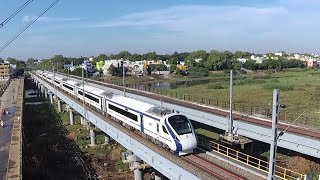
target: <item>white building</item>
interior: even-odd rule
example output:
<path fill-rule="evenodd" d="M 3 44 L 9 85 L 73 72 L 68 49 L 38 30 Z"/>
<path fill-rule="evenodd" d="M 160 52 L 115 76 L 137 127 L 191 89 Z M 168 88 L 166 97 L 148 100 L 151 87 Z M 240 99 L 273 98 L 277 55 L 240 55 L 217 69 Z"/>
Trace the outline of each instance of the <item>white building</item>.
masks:
<path fill-rule="evenodd" d="M 261 57 L 253 55 L 251 55 L 250 59 L 253 60 L 254 60 L 258 63 L 262 63 L 262 61 L 263 61 L 267 58 L 263 57 Z"/>
<path fill-rule="evenodd" d="M 283 56 L 283 53 L 279 52 L 278 53 L 274 53 L 275 56 Z"/>
<path fill-rule="evenodd" d="M 246 58 L 237 58 L 237 61 L 244 63 L 249 59 Z"/>

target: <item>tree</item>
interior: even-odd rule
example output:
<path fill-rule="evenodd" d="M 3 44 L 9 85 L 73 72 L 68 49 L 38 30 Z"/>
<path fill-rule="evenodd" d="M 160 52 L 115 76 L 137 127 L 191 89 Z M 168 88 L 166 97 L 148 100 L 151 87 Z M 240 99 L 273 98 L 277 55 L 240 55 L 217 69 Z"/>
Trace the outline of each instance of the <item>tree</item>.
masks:
<path fill-rule="evenodd" d="M 252 59 L 248 60 L 244 63 L 243 62 L 243 67 L 250 70 L 256 70 L 260 67 L 259 66 L 256 62 L 255 60 L 250 60 Z"/>
<path fill-rule="evenodd" d="M 147 53 L 142 55 L 143 60 L 156 60 L 157 59 L 157 55 L 156 52 L 149 52 Z"/>
<path fill-rule="evenodd" d="M 203 62 L 204 61 L 207 61 L 208 55 L 208 53 L 204 50 L 197 50 L 199 51 L 194 51 L 186 57 L 186 64 L 190 66 L 191 65 L 196 65 L 195 59 L 197 59 L 201 58 Z"/>
<path fill-rule="evenodd" d="M 142 60 L 142 56 L 140 54 L 136 54 L 136 53 L 132 55 L 131 55 L 129 59 L 131 61 L 141 61 Z"/>
<path fill-rule="evenodd" d="M 70 73 L 77 76 L 81 76 L 82 78 L 82 68 L 80 67 L 78 67 L 76 68 Z M 83 72 L 85 73 L 85 71 Z M 85 76 L 85 74 L 83 75 Z"/>
<path fill-rule="evenodd" d="M 170 64 L 178 65 L 177 64 L 177 62 L 181 60 L 179 56 L 179 53 L 175 52 L 170 56 L 170 57 L 167 63 Z"/>
<path fill-rule="evenodd" d="M 127 51 L 122 51 L 117 55 L 117 59 L 122 59 L 120 58 L 126 59 L 130 59 L 131 53 Z"/>
<path fill-rule="evenodd" d="M 209 70 L 207 68 L 199 67 L 190 67 L 188 70 L 189 76 L 192 77 L 196 77 L 194 78 L 201 77 L 205 77 L 209 75 Z"/>
<path fill-rule="evenodd" d="M 116 67 L 113 66 L 113 64 L 111 64 L 108 69 L 108 74 L 112 75 L 112 76 L 116 74 L 117 72 Z"/>
<path fill-rule="evenodd" d="M 100 54 L 100 55 L 94 58 L 93 59 L 92 64 L 95 65 L 96 65 L 97 62 L 103 61 L 104 63 L 105 59 L 106 61 L 108 57 L 106 57 L 108 56 L 104 54 Z"/>

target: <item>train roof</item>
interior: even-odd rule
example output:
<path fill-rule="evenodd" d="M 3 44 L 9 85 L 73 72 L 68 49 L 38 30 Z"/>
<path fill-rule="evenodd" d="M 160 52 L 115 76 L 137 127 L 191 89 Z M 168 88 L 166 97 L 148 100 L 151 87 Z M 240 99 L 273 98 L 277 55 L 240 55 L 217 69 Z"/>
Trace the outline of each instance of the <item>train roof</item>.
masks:
<path fill-rule="evenodd" d="M 154 107 L 154 105 L 140 101 L 133 99 L 117 95 L 119 96 L 115 96 L 112 98 L 111 99 L 112 102 L 123 105 L 129 108 L 141 111 L 141 112 L 145 112 Z"/>
<path fill-rule="evenodd" d="M 108 92 L 104 90 L 99 88 L 88 85 L 85 84 L 84 86 L 84 90 L 93 94 L 103 96 Z M 77 86 L 79 87 L 77 88 L 82 90 L 83 88 L 82 84 L 80 84 Z"/>
<path fill-rule="evenodd" d="M 62 80 L 62 81 L 66 80 L 66 78 L 62 76 L 57 75 L 59 76 L 57 76 L 56 74 L 55 79 L 58 80 Z"/>
<path fill-rule="evenodd" d="M 76 81 L 71 80 L 67 80 L 63 83 L 68 84 L 74 86 L 78 86 L 80 83 Z"/>

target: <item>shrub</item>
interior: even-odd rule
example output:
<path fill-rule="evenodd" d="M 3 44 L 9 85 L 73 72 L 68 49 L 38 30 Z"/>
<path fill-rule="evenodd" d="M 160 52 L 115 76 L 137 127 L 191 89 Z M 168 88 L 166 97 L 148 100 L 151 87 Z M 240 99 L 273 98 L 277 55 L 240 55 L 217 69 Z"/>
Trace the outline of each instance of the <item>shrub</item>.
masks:
<path fill-rule="evenodd" d="M 291 91 L 295 88 L 294 87 L 293 85 L 283 84 L 272 83 L 268 83 L 264 85 L 263 88 L 267 90 L 280 89 L 278 90 L 285 91 Z"/>
<path fill-rule="evenodd" d="M 208 89 L 225 89 L 225 88 L 222 84 L 218 83 L 212 83 L 208 85 Z"/>
<path fill-rule="evenodd" d="M 197 67 L 190 67 L 188 70 L 189 76 L 192 77 L 205 77 L 209 75 L 209 70 L 207 68 Z"/>
<path fill-rule="evenodd" d="M 255 84 L 261 84 L 266 83 L 266 81 L 262 79 L 243 79 L 238 81 L 234 84 L 237 85 L 246 85 L 250 84 L 248 85 Z"/>
<path fill-rule="evenodd" d="M 277 79 L 274 78 L 269 81 L 271 83 L 277 83 L 281 82 Z"/>

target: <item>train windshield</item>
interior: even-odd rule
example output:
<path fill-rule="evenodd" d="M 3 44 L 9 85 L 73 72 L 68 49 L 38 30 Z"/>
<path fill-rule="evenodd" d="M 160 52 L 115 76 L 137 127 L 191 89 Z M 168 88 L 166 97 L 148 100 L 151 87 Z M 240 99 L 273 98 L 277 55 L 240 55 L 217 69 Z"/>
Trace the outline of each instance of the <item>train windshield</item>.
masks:
<path fill-rule="evenodd" d="M 170 124 L 177 133 L 179 135 L 187 134 L 192 133 L 191 127 L 189 122 L 187 118 L 185 116 L 181 115 L 175 115 L 170 117 L 169 116 L 168 120 Z"/>

